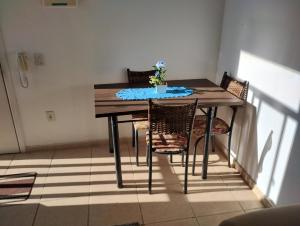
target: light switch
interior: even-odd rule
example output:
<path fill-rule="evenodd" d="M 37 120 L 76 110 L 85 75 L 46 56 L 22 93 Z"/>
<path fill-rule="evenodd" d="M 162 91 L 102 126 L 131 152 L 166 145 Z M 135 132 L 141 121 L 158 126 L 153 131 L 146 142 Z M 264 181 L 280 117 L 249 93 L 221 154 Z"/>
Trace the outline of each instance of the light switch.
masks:
<path fill-rule="evenodd" d="M 46 117 L 48 121 L 55 121 L 56 119 L 55 112 L 53 111 L 46 111 L 45 114 L 46 112 Z"/>
<path fill-rule="evenodd" d="M 43 54 L 39 53 L 34 53 L 34 63 L 36 66 L 40 66 L 44 65 L 44 59 Z"/>

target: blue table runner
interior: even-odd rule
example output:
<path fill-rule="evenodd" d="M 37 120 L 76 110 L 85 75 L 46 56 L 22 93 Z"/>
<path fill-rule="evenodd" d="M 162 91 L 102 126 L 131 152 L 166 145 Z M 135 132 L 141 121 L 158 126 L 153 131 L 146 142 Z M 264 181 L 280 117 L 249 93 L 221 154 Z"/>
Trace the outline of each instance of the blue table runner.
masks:
<path fill-rule="evenodd" d="M 116 93 L 116 96 L 124 100 L 138 100 L 155 99 L 174 98 L 178 97 L 182 97 L 192 95 L 193 91 L 194 90 L 183 87 L 173 87 L 175 86 L 169 87 L 168 85 L 166 92 L 167 93 L 156 93 L 155 88 L 131 88 L 123 89 Z"/>

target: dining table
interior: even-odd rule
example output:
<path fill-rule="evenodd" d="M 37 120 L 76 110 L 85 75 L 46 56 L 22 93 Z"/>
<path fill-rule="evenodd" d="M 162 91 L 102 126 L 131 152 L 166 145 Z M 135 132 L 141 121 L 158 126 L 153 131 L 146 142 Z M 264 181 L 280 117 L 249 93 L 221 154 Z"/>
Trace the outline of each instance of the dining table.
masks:
<path fill-rule="evenodd" d="M 145 87 L 148 85 L 123 83 L 112 83 L 108 84 L 94 84 L 95 98 L 95 117 L 100 118 L 107 117 L 108 121 L 109 150 L 114 156 L 115 163 L 116 181 L 119 188 L 123 187 L 121 160 L 119 140 L 119 135 L 118 124 L 122 123 L 133 122 L 130 120 L 119 120 L 117 116 L 129 115 L 139 113 L 147 112 L 148 108 L 148 100 L 124 100 L 116 96 L 116 93 L 123 89 L 132 88 L 140 88 Z M 198 107 L 207 109 L 206 113 L 207 115 L 207 126 L 204 143 L 204 151 L 202 169 L 202 178 L 207 179 L 207 174 L 209 154 L 209 144 L 211 137 L 211 130 L 215 107 L 226 106 L 239 106 L 244 104 L 244 101 L 207 79 L 184 79 L 182 80 L 168 80 L 167 82 L 168 86 L 178 86 L 192 89 L 192 94 L 188 96 L 164 99 L 159 99 L 160 103 L 165 104 L 184 103 L 188 100 L 198 99 Z"/>

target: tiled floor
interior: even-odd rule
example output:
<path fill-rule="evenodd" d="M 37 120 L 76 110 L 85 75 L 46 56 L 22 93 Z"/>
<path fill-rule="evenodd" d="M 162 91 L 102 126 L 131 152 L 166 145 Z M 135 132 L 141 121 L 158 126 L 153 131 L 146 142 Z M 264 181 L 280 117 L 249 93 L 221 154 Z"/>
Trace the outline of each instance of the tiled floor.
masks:
<path fill-rule="evenodd" d="M 182 193 L 184 172 L 180 162 L 180 156 L 174 158 L 175 163 L 171 164 L 165 156 L 154 156 L 153 181 L 153 194 L 149 195 L 147 189 L 148 170 L 145 164 L 143 139 L 141 138 L 140 146 L 141 152 L 141 166 L 136 167 L 134 153 L 129 140 L 121 140 L 123 178 L 124 182 L 124 189 L 116 189 L 114 161 L 113 156 L 108 151 L 106 144 L 88 148 L 33 152 L 32 153 L 0 156 L 0 175 L 36 171 L 38 176 L 29 200 L 10 203 L 0 203 L 0 226 L 50 226 L 54 225 L 73 226 L 108 226 L 133 222 L 139 222 L 148 226 L 192 226 L 196 225 L 205 226 L 216 226 L 224 219 L 247 212 L 250 210 L 263 208 L 252 191 L 248 188 L 234 169 L 229 169 L 223 155 L 216 153 L 211 153 L 209 161 L 208 180 L 202 181 L 200 174 L 200 162 L 202 155 L 198 154 L 197 172 L 196 176 L 189 175 L 189 194 L 185 195 Z"/>

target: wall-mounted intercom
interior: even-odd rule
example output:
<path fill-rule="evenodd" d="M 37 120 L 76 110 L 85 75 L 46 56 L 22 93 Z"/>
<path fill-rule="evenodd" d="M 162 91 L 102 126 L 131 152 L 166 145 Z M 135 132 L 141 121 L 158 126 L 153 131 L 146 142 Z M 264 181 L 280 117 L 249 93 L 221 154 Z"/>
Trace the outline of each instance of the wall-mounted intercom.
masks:
<path fill-rule="evenodd" d="M 78 3 L 78 0 L 43 0 L 43 6 L 48 7 L 76 7 Z"/>
<path fill-rule="evenodd" d="M 28 64 L 28 57 L 26 53 L 24 52 L 18 52 L 17 54 L 18 72 L 20 83 L 23 88 L 28 88 L 29 84 L 28 83 L 27 73 L 29 69 Z"/>

